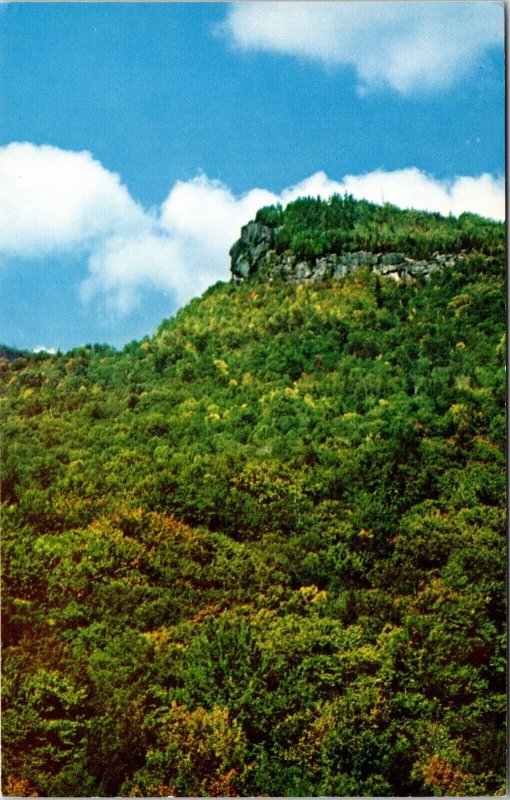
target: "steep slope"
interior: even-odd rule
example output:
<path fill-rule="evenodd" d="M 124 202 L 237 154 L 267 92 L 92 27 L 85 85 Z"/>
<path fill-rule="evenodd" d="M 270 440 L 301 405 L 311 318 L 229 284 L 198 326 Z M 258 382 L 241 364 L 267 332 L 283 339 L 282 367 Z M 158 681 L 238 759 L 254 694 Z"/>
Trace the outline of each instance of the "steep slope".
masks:
<path fill-rule="evenodd" d="M 343 277 L 289 282 L 277 268 L 282 259 L 307 261 L 353 252 L 398 252 L 409 258 L 430 258 L 433 252 L 456 252 L 448 245 L 425 254 L 415 233 L 415 254 L 401 247 L 409 213 L 381 209 L 396 239 L 381 250 L 352 233 L 364 208 L 344 198 L 331 226 L 315 224 L 329 205 L 299 200 L 297 208 L 261 210 L 257 224 L 274 230 L 242 281 L 216 285 L 160 327 L 155 336 L 117 352 L 105 346 L 90 346 L 54 356 L 43 354 L 4 361 L 3 566 L 4 591 L 3 766 L 4 795 L 308 795 L 495 794 L 505 781 L 505 336 L 503 226 L 472 218 L 456 221 L 421 215 L 422 237 L 443 226 L 458 234 L 469 223 L 472 239 L 462 239 L 463 255 L 425 278 L 396 281 L 363 265 Z M 319 237 L 331 229 L 344 231 L 344 251 L 325 253 Z M 310 250 L 299 252 L 299 225 Z"/>

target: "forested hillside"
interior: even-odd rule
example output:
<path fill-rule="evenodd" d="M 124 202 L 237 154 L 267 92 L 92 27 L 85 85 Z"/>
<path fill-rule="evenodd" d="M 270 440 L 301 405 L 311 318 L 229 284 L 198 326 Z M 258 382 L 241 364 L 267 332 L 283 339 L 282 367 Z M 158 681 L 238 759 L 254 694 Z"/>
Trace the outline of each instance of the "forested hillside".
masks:
<path fill-rule="evenodd" d="M 258 274 L 243 281 L 217 284 L 161 325 L 154 336 L 116 351 L 106 345 L 89 345 L 57 355 L 2 352 L 3 496 L 3 671 L 2 777 L 4 795 L 152 796 L 179 795 L 504 795 L 506 751 L 505 714 L 505 520 L 505 270 L 503 226 L 468 215 L 457 221 L 337 198 L 329 203 L 312 200 L 260 211 L 257 222 L 274 228 L 276 252 L 315 256 L 355 249 L 396 250 L 421 258 L 437 250 L 464 252 L 462 260 L 425 278 L 399 282 L 361 267 L 345 277 L 297 285 Z"/>

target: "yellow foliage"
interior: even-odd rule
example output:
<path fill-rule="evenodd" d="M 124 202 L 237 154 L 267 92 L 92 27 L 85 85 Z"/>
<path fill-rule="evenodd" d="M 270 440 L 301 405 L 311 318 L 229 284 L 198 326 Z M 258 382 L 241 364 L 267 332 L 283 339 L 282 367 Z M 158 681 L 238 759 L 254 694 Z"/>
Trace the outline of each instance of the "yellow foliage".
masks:
<path fill-rule="evenodd" d="M 439 790 L 442 795 L 456 796 L 460 796 L 466 793 L 470 781 L 469 776 L 459 770 L 452 767 L 446 759 L 434 753 L 426 763 L 416 765 L 423 775 L 426 787 L 435 792 Z"/>
<path fill-rule="evenodd" d="M 229 371 L 229 369 L 227 363 L 224 359 L 214 359 L 213 362 L 218 369 L 221 374 L 223 375 L 227 375 Z"/>
<path fill-rule="evenodd" d="M 451 406 L 449 410 L 454 418 L 459 418 L 463 416 L 468 411 L 465 405 L 461 403 L 456 403 Z"/>
<path fill-rule="evenodd" d="M 3 795 L 7 797 L 39 797 L 38 793 L 31 787 L 29 781 L 25 779 L 20 779 L 10 774 L 7 778 L 3 788 Z"/>
<path fill-rule="evenodd" d="M 314 603 L 314 604 L 318 603 L 323 602 L 327 599 L 327 592 L 324 590 L 319 590 L 317 586 L 312 585 L 310 586 L 306 586 L 300 587 L 299 592 L 302 598 L 307 602 Z"/>
<path fill-rule="evenodd" d="M 167 644 L 170 636 L 170 632 L 167 627 L 163 627 L 157 630 L 144 632 L 143 635 L 146 640 L 153 643 L 156 649 L 160 649 Z"/>

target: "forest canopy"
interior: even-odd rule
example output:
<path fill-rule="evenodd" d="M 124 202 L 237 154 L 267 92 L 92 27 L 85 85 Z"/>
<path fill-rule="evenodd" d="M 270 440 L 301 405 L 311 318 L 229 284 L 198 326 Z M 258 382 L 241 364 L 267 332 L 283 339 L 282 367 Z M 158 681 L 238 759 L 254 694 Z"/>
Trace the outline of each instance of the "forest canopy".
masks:
<path fill-rule="evenodd" d="M 339 280 L 303 285 L 258 280 L 217 284 L 146 338 L 117 351 L 105 345 L 88 345 L 52 355 L 2 350 L 3 681 L 2 774 L 4 796 L 157 796 L 492 795 L 506 792 L 505 599 L 506 542 L 505 531 L 506 340 L 504 226 L 467 214 L 456 219 L 336 197 L 329 202 L 307 199 L 259 211 L 256 220 L 277 230 L 277 247 L 302 253 L 384 248 L 421 256 L 433 250 L 465 253 L 462 262 L 433 274 L 427 282 L 401 282 L 361 269 Z"/>
<path fill-rule="evenodd" d="M 476 250 L 487 255 L 505 256 L 505 224 L 492 221 L 471 213 L 445 217 L 438 213 L 419 211 L 413 209 L 403 210 L 390 204 L 378 205 L 365 200 L 356 200 L 350 195 L 334 195 L 328 200 L 310 197 L 297 199 L 284 208 L 280 205 L 263 207 L 257 212 L 255 221 L 276 230 L 276 246 L 279 253 L 289 249 L 300 257 L 319 257 L 327 253 L 363 250 L 374 252 L 398 251 L 411 257 L 422 258 L 429 256 L 436 251 L 447 253 Z"/>

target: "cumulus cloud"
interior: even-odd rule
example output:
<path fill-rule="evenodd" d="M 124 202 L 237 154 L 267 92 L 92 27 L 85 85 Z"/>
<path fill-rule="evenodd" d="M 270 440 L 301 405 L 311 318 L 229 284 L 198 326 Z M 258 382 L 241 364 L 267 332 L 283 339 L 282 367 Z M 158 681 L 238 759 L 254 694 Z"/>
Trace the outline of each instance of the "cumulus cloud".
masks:
<path fill-rule="evenodd" d="M 458 177 L 452 180 L 438 180 L 415 167 L 391 171 L 376 170 L 362 175 L 347 175 L 340 181 L 331 180 L 324 172 L 320 171 L 289 188 L 283 190 L 278 200 L 285 205 L 299 197 L 308 196 L 319 196 L 326 199 L 335 194 L 351 194 L 357 199 L 363 199 L 380 204 L 388 202 L 402 208 L 413 208 L 418 210 L 438 212 L 444 215 L 452 214 L 456 216 L 467 211 L 500 221 L 505 219 L 505 178 L 498 178 L 486 173 L 476 177 Z"/>
<path fill-rule="evenodd" d="M 238 236 L 241 226 L 252 219 L 259 207 L 280 202 L 284 205 L 301 196 L 328 196 L 347 193 L 379 203 L 388 202 L 404 207 L 458 214 L 467 210 L 502 221 L 505 211 L 505 181 L 486 174 L 476 177 L 460 177 L 450 181 L 439 181 L 415 168 L 386 172 L 380 170 L 335 181 L 320 171 L 278 194 L 257 187 L 241 196 L 236 196 L 223 184 L 202 174 L 187 182 L 177 181 L 159 209 L 148 211 L 135 202 L 117 175 L 107 170 L 88 153 L 77 153 L 25 143 L 0 148 L 0 255 L 33 260 L 42 256 L 81 252 L 87 256 L 88 275 L 81 285 L 81 299 L 86 303 L 101 297 L 111 311 L 126 315 L 140 303 L 144 289 L 150 288 L 171 294 L 173 306 L 183 304 L 215 282 L 229 278 L 229 248 Z"/>
<path fill-rule="evenodd" d="M 446 88 L 470 71 L 489 47 L 503 44 L 504 26 L 503 4 L 489 0 L 481 2 L 433 2 L 429 0 L 406 2 L 360 0 L 356 2 L 299 2 L 236 3 L 229 6 L 226 19 L 218 28 L 238 48 L 269 51 L 316 60 L 328 66 L 350 66 L 356 70 L 360 91 L 389 87 L 404 95 L 417 91 L 435 91 Z"/>
<path fill-rule="evenodd" d="M 454 180 L 446 181 L 437 180 L 416 168 L 410 168 L 391 172 L 377 171 L 358 176 L 346 176 L 340 184 L 336 184 L 335 192 L 351 194 L 358 199 L 364 199 L 377 203 L 389 202 L 399 207 L 438 212 L 444 215 L 452 214 L 457 216 L 466 211 L 478 214 L 497 220 L 503 220 L 505 213 L 505 183 L 503 178 L 496 178 L 486 173 L 478 177 L 459 177 Z"/>
<path fill-rule="evenodd" d="M 123 315 L 133 310 L 140 302 L 140 289 L 149 288 L 175 292 L 177 301 L 181 300 L 180 280 L 183 272 L 183 262 L 178 243 L 160 234 L 157 229 L 136 235 L 120 235 L 109 237 L 98 247 L 93 250 L 89 259 L 89 276 L 81 284 L 81 298 L 86 303 L 98 295 L 105 297 L 107 308 Z"/>
<path fill-rule="evenodd" d="M 278 201 L 269 191 L 254 189 L 241 197 L 235 197 L 227 187 L 202 175 L 188 182 L 177 181 L 159 210 L 149 212 L 136 203 L 118 175 L 106 169 L 87 152 L 71 152 L 47 145 L 38 146 L 25 142 L 10 144 L 0 149 L 0 253 L 7 257 L 34 259 L 51 255 L 79 252 L 87 254 L 89 274 L 81 287 L 82 301 L 89 302 L 98 294 L 104 298 L 109 309 L 128 314 L 140 301 L 142 288 L 152 288 L 170 293 L 175 303 L 182 304 L 220 278 L 228 278 L 228 248 L 237 236 L 241 225 L 252 217 L 260 206 Z"/>
<path fill-rule="evenodd" d="M 102 246 L 93 252 L 89 261 L 90 275 L 82 286 L 81 296 L 86 302 L 99 292 L 106 297 L 109 305 L 124 313 L 131 311 L 139 302 L 141 285 L 170 292 L 176 303 L 180 306 L 218 280 L 228 278 L 229 268 L 228 249 L 239 234 L 240 227 L 252 218 L 261 206 L 278 202 L 277 196 L 265 190 L 254 189 L 238 199 L 221 183 L 201 175 L 187 182 L 177 181 L 161 207 L 157 222 L 145 232 L 133 235 L 123 234 L 106 238 Z"/>
<path fill-rule="evenodd" d="M 70 249 L 77 246 L 91 246 L 93 242 L 115 231 L 129 231 L 146 225 L 146 214 L 134 201 L 116 174 L 107 170 L 87 152 L 71 152 L 47 145 L 37 146 L 33 144 L 16 142 L 0 148 L 0 236 L 1 248 L 5 253 L 32 257 Z"/>
<path fill-rule="evenodd" d="M 201 249 L 205 246 L 213 259 L 224 256 L 224 241 L 227 237 L 232 242 L 237 236 L 241 225 L 252 217 L 260 207 L 277 202 L 277 196 L 269 191 L 255 188 L 240 197 L 235 197 L 224 184 L 202 175 L 188 182 L 177 181 L 162 206 L 161 213 L 161 225 L 169 232 L 193 248 L 198 245 Z"/>

